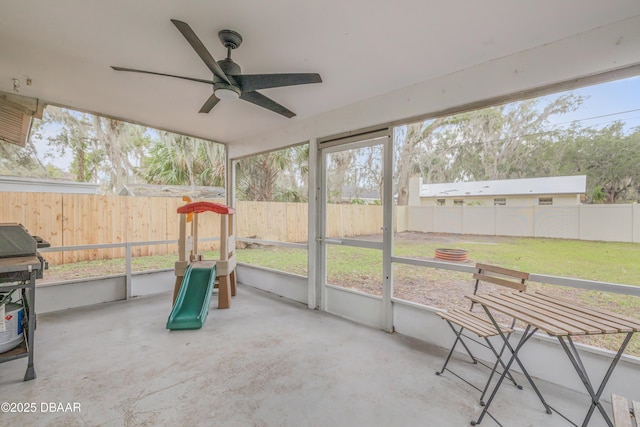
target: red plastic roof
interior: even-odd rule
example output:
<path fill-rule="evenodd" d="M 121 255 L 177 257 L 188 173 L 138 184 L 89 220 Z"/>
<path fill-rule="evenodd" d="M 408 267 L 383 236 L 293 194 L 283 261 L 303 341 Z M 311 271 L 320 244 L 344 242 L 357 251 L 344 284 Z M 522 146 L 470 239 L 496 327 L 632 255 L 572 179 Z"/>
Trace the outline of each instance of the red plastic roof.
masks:
<path fill-rule="evenodd" d="M 182 214 L 193 213 L 212 212 L 223 215 L 233 214 L 235 213 L 235 209 L 219 203 L 207 202 L 194 202 L 180 207 L 177 209 L 177 213 Z"/>

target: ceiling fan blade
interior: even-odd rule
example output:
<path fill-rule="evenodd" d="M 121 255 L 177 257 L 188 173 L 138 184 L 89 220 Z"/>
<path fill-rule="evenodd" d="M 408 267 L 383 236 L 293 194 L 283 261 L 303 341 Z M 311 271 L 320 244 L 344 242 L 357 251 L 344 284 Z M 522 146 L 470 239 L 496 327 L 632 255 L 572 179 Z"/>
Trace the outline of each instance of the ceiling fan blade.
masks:
<path fill-rule="evenodd" d="M 284 74 L 258 74 L 236 75 L 233 76 L 240 84 L 243 91 L 253 91 L 262 89 L 298 85 L 323 82 L 320 75 L 316 73 L 288 73 Z"/>
<path fill-rule="evenodd" d="M 171 77 L 178 78 L 186 80 L 199 82 L 209 84 L 214 84 L 213 80 L 209 80 L 187 77 L 174 75 L 162 73 L 147 71 L 127 68 L 111 66 L 111 68 L 117 71 L 135 72 L 155 75 Z"/>
<path fill-rule="evenodd" d="M 229 84 L 231 83 L 227 76 L 216 62 L 199 38 L 187 23 L 175 19 L 171 19 L 171 21 L 182 34 L 211 71 L 216 76 L 220 78 Z"/>
<path fill-rule="evenodd" d="M 282 115 L 288 118 L 293 118 L 296 114 L 279 104 L 267 97 L 258 92 L 252 91 L 244 92 L 240 95 L 240 99 L 250 102 L 261 107 L 265 108 Z"/>
<path fill-rule="evenodd" d="M 217 98 L 215 94 L 212 94 L 203 105 L 199 111 L 199 113 L 209 113 L 213 108 L 220 100 L 221 99 Z"/>

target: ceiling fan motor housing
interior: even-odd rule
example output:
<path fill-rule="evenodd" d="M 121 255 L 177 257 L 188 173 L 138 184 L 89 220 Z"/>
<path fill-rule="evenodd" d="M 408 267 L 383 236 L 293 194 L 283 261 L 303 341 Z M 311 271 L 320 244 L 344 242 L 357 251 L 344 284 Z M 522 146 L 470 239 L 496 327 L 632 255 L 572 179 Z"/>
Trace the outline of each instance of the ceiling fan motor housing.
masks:
<path fill-rule="evenodd" d="M 239 65 L 229 58 L 227 58 L 222 60 L 216 61 L 225 74 L 228 76 L 241 75 L 241 69 Z"/>

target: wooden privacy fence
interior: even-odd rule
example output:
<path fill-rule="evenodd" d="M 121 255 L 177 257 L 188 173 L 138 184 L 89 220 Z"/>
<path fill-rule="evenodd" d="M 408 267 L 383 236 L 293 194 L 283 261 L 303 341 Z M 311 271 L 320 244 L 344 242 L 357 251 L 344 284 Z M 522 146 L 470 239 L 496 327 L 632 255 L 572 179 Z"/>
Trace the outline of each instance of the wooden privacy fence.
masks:
<path fill-rule="evenodd" d="M 253 237 L 258 239 L 289 242 L 308 242 L 308 203 L 259 202 L 237 201 L 237 237 Z M 330 204 L 327 208 L 327 236 L 332 237 L 348 237 L 375 234 L 381 233 L 383 211 L 382 206 L 372 205 Z"/>
<path fill-rule="evenodd" d="M 179 216 L 175 210 L 185 203 L 179 198 L 110 196 L 76 194 L 0 192 L 0 222 L 15 222 L 23 224 L 34 235 L 38 235 L 56 247 L 96 244 L 175 240 L 179 237 Z M 285 242 L 306 242 L 308 235 L 308 207 L 307 203 L 246 202 L 238 201 L 237 206 L 237 236 Z M 344 205 L 329 205 L 328 210 L 328 234 L 333 237 L 345 237 L 379 233 L 382 225 L 382 206 Z M 60 253 L 47 253 L 47 259 L 54 264 L 59 264 L 98 259 L 121 258 L 125 256 L 125 248 L 67 251 Z M 218 215 L 204 213 L 199 222 L 199 237 L 219 237 L 220 219 Z M 177 254 L 177 245 L 172 244 L 132 247 L 132 256 Z M 205 249 L 217 249 L 217 242 L 202 242 L 201 247 Z M 223 200 L 212 200 L 223 204 Z"/>
<path fill-rule="evenodd" d="M 177 208 L 185 202 L 178 198 L 137 197 L 47 193 L 18 193 L 6 192 L 0 194 L 0 222 L 15 222 L 23 224 L 32 235 L 38 235 L 55 247 L 96 244 L 152 241 L 177 239 L 179 234 L 179 216 L 176 212 Z M 47 254 L 47 259 L 54 264 L 100 259 L 120 258 L 125 256 L 125 248 L 114 248 L 63 252 Z M 132 248 L 132 256 L 158 255 L 176 253 L 177 245 L 164 244 L 151 246 L 137 246 Z M 199 223 L 200 237 L 219 237 L 220 217 L 212 214 Z M 207 249 L 212 248 L 213 242 L 202 244 Z"/>

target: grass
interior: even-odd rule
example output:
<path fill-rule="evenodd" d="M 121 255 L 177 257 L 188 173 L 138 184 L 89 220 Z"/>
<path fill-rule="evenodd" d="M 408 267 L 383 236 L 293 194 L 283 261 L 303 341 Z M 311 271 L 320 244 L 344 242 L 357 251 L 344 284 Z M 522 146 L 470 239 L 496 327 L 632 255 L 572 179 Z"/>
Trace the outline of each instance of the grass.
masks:
<path fill-rule="evenodd" d="M 542 274 L 634 285 L 640 285 L 640 245 L 635 243 L 597 242 L 558 239 L 516 238 L 502 237 L 499 242 L 473 241 L 458 241 L 451 247 L 468 250 L 470 260 L 495 264 L 510 268 Z M 428 242 L 404 242 L 396 244 L 394 248 L 394 256 L 416 257 L 415 253 L 428 255 L 419 258 L 430 258 L 437 247 L 441 247 L 443 242 L 426 241 Z M 475 239 L 472 235 L 467 239 Z"/>
<path fill-rule="evenodd" d="M 432 259 L 435 249 L 441 247 L 464 249 L 468 251 L 470 265 L 483 262 L 535 273 L 640 286 L 640 244 L 629 243 L 597 242 L 556 239 L 449 235 L 445 234 L 399 233 L 394 243 L 394 256 L 427 259 Z M 471 292 L 470 281 L 467 274 L 395 263 L 394 268 L 394 296 L 418 303 L 446 308 L 457 306 L 465 302 L 463 295 Z M 327 273 L 328 283 L 377 295 L 382 295 L 382 251 L 336 245 L 329 245 L 327 251 Z M 237 261 L 307 276 L 308 267 L 307 250 L 266 246 L 258 248 L 237 250 Z M 640 312 L 640 297 L 531 283 L 530 288 L 545 290 L 559 296 L 607 309 L 636 318 Z M 114 259 L 53 266 L 45 274 L 46 281 L 124 273 L 124 259 Z M 172 268 L 176 259 L 175 255 L 135 257 L 132 261 L 133 272 L 164 268 Z M 615 348 L 615 336 L 581 337 L 581 342 L 605 348 Z M 629 345 L 627 353 L 640 356 L 640 337 L 636 335 Z M 218 252 L 204 252 L 205 259 L 218 259 Z"/>

